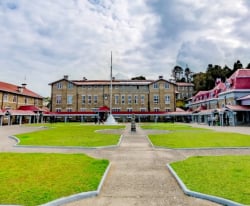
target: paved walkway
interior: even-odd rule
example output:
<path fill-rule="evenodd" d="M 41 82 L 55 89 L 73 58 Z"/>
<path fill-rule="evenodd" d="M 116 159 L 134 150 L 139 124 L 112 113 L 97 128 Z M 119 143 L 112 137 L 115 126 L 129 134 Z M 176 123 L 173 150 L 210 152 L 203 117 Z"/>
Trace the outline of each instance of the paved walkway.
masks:
<path fill-rule="evenodd" d="M 23 132 L 30 130 L 36 130 L 36 128 L 22 127 L 18 126 L 8 127 L 0 127 L 0 151 L 25 152 L 44 152 L 85 153 L 93 157 L 109 159 L 112 165 L 99 196 L 78 201 L 67 204 L 67 206 L 115 206 L 130 206 L 134 205 L 139 206 L 165 206 L 169 205 L 173 206 L 212 206 L 217 204 L 204 200 L 194 198 L 184 195 L 182 191 L 166 167 L 166 164 L 174 161 L 181 160 L 194 155 L 212 155 L 235 154 L 246 154 L 250 155 L 250 149 L 227 149 L 205 150 L 184 150 L 156 149 L 152 148 L 148 140 L 146 132 L 138 127 L 136 133 L 131 133 L 128 124 L 123 133 L 123 138 L 120 147 L 113 148 L 89 150 L 77 149 L 50 149 L 46 148 L 42 149 L 32 148 L 17 148 L 11 147 L 15 142 L 7 137 L 8 135 Z M 193 125 L 201 127 L 203 125 Z M 237 132 L 238 128 L 233 129 Z M 250 135 L 250 127 L 248 131 Z"/>

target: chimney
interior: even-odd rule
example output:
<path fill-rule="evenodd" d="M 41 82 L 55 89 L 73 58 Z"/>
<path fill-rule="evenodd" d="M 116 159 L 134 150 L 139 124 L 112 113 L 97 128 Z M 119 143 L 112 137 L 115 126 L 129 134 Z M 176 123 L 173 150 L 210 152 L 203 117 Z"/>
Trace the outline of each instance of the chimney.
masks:
<path fill-rule="evenodd" d="M 23 88 L 25 87 L 21 86 L 16 87 L 18 88 L 18 91 L 19 93 L 23 93 Z"/>
<path fill-rule="evenodd" d="M 161 75 L 160 74 L 159 79 L 163 79 L 163 75 Z"/>
<path fill-rule="evenodd" d="M 88 79 L 85 77 L 83 77 L 83 80 L 86 81 Z"/>
<path fill-rule="evenodd" d="M 26 83 L 22 83 L 22 88 L 26 88 L 27 84 Z"/>
<path fill-rule="evenodd" d="M 64 75 L 64 79 L 68 80 L 68 75 Z"/>

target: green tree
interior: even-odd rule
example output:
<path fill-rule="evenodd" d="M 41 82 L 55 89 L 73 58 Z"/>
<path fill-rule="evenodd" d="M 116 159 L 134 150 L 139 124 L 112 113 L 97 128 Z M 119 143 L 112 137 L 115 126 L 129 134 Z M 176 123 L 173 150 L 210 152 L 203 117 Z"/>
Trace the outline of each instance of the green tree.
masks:
<path fill-rule="evenodd" d="M 243 67 L 243 66 L 241 62 L 239 61 L 241 60 L 237 60 L 234 64 L 233 68 L 233 72 L 234 72 L 238 69 L 244 68 Z"/>
<path fill-rule="evenodd" d="M 131 78 L 131 80 L 145 80 L 147 79 L 143 76 L 139 76 Z"/>
<path fill-rule="evenodd" d="M 192 73 L 190 69 L 191 68 L 187 68 L 189 67 L 187 66 L 184 71 L 184 73 L 186 78 L 186 82 L 191 82 L 191 77 Z"/>
<path fill-rule="evenodd" d="M 197 93 L 198 91 L 207 90 L 206 81 L 206 73 L 200 72 L 201 73 L 197 73 L 193 75 L 193 76 L 194 89 Z"/>

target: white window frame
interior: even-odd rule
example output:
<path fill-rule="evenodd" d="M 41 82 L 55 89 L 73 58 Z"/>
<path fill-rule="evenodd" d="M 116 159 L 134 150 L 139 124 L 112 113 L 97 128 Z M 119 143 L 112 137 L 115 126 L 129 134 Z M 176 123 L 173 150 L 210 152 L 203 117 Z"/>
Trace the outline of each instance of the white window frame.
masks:
<path fill-rule="evenodd" d="M 62 82 L 58 82 L 56 85 L 57 87 L 57 89 L 62 89 Z"/>
<path fill-rule="evenodd" d="M 82 104 L 86 104 L 86 96 L 84 95 L 82 95 Z"/>
<path fill-rule="evenodd" d="M 3 96 L 3 102 L 8 102 L 8 94 L 5 93 Z"/>
<path fill-rule="evenodd" d="M 73 103 L 73 95 L 67 95 L 67 103 L 68 105 L 72 105 Z"/>
<path fill-rule="evenodd" d="M 96 95 L 95 94 L 93 98 L 95 99 L 93 100 L 95 105 L 96 104 L 98 103 L 98 96 Z"/>
<path fill-rule="evenodd" d="M 170 104 L 171 103 L 170 99 L 171 101 L 170 97 L 171 99 L 170 95 L 165 95 L 165 104 Z"/>
<path fill-rule="evenodd" d="M 119 104 L 119 95 L 115 95 L 115 104 Z"/>
<path fill-rule="evenodd" d="M 134 95 L 134 104 L 138 104 L 138 95 Z"/>
<path fill-rule="evenodd" d="M 170 84 L 167 82 L 165 82 L 165 89 L 170 89 Z"/>
<path fill-rule="evenodd" d="M 153 97 L 154 99 L 153 100 L 154 104 L 159 104 L 159 95 L 154 95 Z"/>
<path fill-rule="evenodd" d="M 153 87 L 154 89 L 158 89 L 159 87 L 158 83 L 156 81 L 154 84 L 153 82 Z"/>
<path fill-rule="evenodd" d="M 132 95 L 128 95 L 128 104 L 132 104 Z"/>
<path fill-rule="evenodd" d="M 125 95 L 122 95 L 121 98 L 121 104 L 125 104 Z"/>
<path fill-rule="evenodd" d="M 62 96 L 60 95 L 56 95 L 56 104 L 62 104 Z"/>
<path fill-rule="evenodd" d="M 88 104 L 91 104 L 92 102 L 92 95 L 88 95 Z"/>
<path fill-rule="evenodd" d="M 145 103 L 145 95 L 141 95 L 141 104 L 144 105 Z"/>

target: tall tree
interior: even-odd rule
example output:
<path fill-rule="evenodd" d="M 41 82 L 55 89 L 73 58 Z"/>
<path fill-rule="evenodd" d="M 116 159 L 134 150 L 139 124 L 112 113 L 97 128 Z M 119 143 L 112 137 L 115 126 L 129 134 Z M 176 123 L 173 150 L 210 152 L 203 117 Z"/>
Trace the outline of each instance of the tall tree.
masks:
<path fill-rule="evenodd" d="M 147 79 L 143 76 L 139 76 L 131 78 L 131 80 L 145 80 Z"/>
<path fill-rule="evenodd" d="M 183 68 L 179 66 L 175 66 L 172 71 L 172 76 L 173 76 L 175 81 L 177 81 L 181 79 L 183 74 Z"/>
<path fill-rule="evenodd" d="M 238 69 L 244 68 L 243 67 L 243 66 L 241 62 L 239 61 L 241 60 L 237 60 L 234 64 L 233 68 L 233 72 L 234 72 Z"/>
<path fill-rule="evenodd" d="M 191 82 L 191 76 L 192 72 L 191 71 L 189 67 L 188 69 L 188 65 L 187 65 L 184 71 L 185 76 L 186 78 L 186 82 Z"/>
<path fill-rule="evenodd" d="M 206 81 L 206 73 L 200 72 L 201 73 L 197 73 L 193 75 L 193 76 L 194 89 L 197 93 L 198 91 L 207 90 Z"/>

